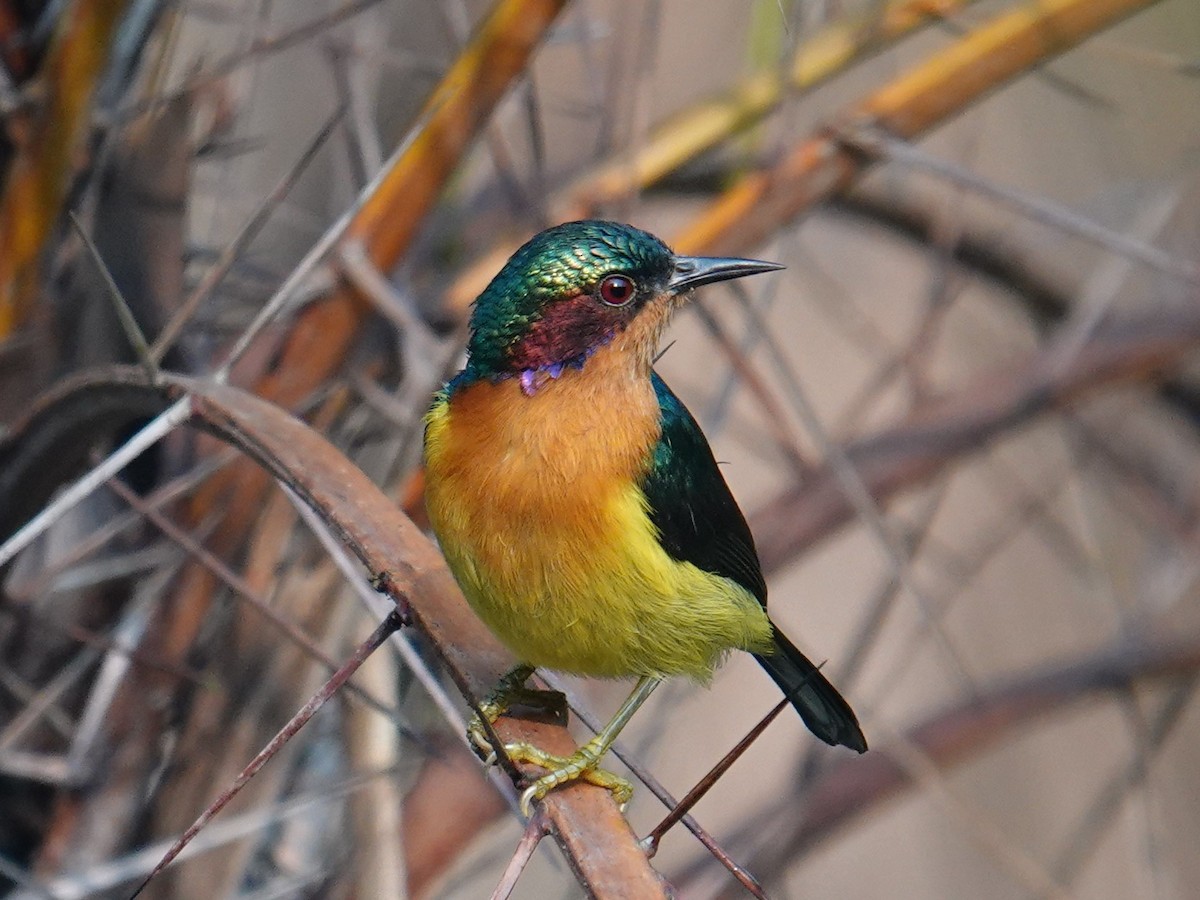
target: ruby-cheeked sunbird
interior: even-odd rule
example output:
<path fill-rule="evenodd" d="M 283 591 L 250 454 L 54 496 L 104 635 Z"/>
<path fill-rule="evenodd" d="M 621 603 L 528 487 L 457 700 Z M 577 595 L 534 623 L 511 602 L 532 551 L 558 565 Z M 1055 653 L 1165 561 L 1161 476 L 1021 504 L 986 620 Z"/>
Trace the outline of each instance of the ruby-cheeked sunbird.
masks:
<path fill-rule="evenodd" d="M 480 708 L 491 721 L 504 711 L 536 667 L 596 677 L 638 677 L 638 685 L 607 727 L 571 757 L 552 757 L 527 744 L 506 746 L 510 757 L 550 769 L 522 795 L 524 810 L 558 784 L 580 778 L 609 787 L 623 804 L 633 792 L 627 781 L 596 767 L 618 733 L 664 676 L 685 675 L 705 683 L 728 650 L 751 652 L 790 699 L 808 727 L 820 740 L 863 752 L 867 744 L 852 709 L 814 665 L 773 624 L 766 614 L 766 588 L 750 530 L 695 419 L 652 368 L 659 339 L 674 310 L 700 285 L 783 268 L 761 260 L 676 256 L 660 239 L 631 225 L 581 220 L 543 230 L 517 251 L 473 304 L 465 368 L 436 395 L 425 424 L 426 508 L 450 568 L 475 612 L 521 661 Z M 484 753 L 492 750 L 481 723 L 474 721 L 470 735 Z"/>

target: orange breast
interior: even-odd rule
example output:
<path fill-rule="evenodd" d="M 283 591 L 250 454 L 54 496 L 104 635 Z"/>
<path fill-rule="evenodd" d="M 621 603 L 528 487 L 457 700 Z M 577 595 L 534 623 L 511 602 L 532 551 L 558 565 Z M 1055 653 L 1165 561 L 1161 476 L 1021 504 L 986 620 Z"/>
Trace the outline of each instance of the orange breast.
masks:
<path fill-rule="evenodd" d="M 669 312 L 669 304 L 660 304 L 644 312 L 632 326 L 592 354 L 581 369 L 568 368 L 555 380 L 543 375 L 540 386 L 528 397 L 515 376 L 494 383 L 482 381 L 457 391 L 443 413 L 433 412 L 427 436 L 427 464 L 435 478 L 445 478 L 469 493 L 483 488 L 501 512 L 531 514 L 541 510 L 583 517 L 617 485 L 625 485 L 643 474 L 650 452 L 660 435 L 659 406 L 649 376 L 653 347 Z"/>

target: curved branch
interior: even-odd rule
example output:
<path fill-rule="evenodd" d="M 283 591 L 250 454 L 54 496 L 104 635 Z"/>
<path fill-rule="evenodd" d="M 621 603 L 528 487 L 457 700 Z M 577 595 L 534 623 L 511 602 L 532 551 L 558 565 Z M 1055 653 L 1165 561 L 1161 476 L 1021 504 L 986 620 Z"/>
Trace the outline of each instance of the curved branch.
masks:
<path fill-rule="evenodd" d="M 233 387 L 166 375 L 161 388 L 148 384 L 138 369 L 114 368 L 74 379 L 37 406 L 24 429 L 5 444 L 8 453 L 28 459 L 30 447 L 47 447 L 47 441 L 65 433 L 60 423 L 73 424 L 70 433 L 78 438 L 88 423 L 113 427 L 145 414 L 146 409 L 188 396 L 193 412 L 192 424 L 238 448 L 303 499 L 364 564 L 374 585 L 407 610 L 414 625 L 422 629 L 464 696 L 475 699 L 485 693 L 515 661 L 471 612 L 436 548 L 358 468 L 316 431 L 273 404 Z M 584 887 L 595 897 L 665 897 L 664 885 L 637 845 L 636 839 L 606 790 L 583 784 L 551 793 L 542 803 L 550 829 Z M 565 727 L 504 717 L 495 726 L 505 742 L 530 741 L 556 754 L 570 754 L 575 745 Z M 88 420 L 78 412 L 91 406 L 101 412 Z"/>
<path fill-rule="evenodd" d="M 158 415 L 168 406 L 162 395 L 146 391 L 144 373 L 133 369 L 112 369 L 102 381 L 92 372 L 64 379 L 38 398 L 0 441 L 0 542 L 4 541 L 48 502 L 56 490 L 81 470 L 96 442 L 110 439 L 133 422 Z"/>

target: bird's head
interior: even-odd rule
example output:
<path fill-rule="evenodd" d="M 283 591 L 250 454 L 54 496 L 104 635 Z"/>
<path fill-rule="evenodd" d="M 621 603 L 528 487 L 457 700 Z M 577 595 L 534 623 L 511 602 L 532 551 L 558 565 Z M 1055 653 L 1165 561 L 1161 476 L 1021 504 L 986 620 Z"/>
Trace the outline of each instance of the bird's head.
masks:
<path fill-rule="evenodd" d="M 647 366 L 663 326 L 681 298 L 698 285 L 783 268 L 775 263 L 733 258 L 676 256 L 658 237 L 628 225 L 604 221 L 577 221 L 545 229 L 516 251 L 475 302 L 470 324 L 468 372 L 492 380 L 520 376 L 523 385 L 557 377 L 565 370 L 582 367 L 594 352 L 623 336 L 635 335 L 629 345 Z"/>

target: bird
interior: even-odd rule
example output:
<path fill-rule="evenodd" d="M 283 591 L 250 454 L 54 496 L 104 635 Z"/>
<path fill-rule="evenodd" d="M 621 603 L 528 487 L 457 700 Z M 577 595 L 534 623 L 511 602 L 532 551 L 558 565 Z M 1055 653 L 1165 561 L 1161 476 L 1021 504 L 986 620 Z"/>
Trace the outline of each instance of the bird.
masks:
<path fill-rule="evenodd" d="M 864 753 L 868 745 L 853 710 L 822 673 L 771 621 L 766 612 L 767 589 L 751 532 L 697 421 L 653 368 L 660 339 L 673 314 L 699 286 L 784 268 L 777 264 L 753 259 L 675 255 L 660 238 L 628 224 L 586 219 L 549 227 L 519 248 L 472 304 L 464 368 L 437 393 L 425 418 L 424 455 L 426 513 L 450 569 L 475 613 L 520 661 L 479 707 L 468 734 L 482 755 L 497 756 L 480 716 L 492 722 L 528 691 L 524 684 L 537 668 L 600 678 L 637 678 L 636 686 L 609 723 L 571 756 L 554 756 L 524 742 L 502 748 L 512 759 L 548 769 L 521 794 L 523 812 L 558 785 L 581 779 L 609 788 L 623 808 L 634 791 L 628 781 L 597 765 L 627 722 L 666 676 L 686 676 L 706 684 L 729 651 L 749 651 L 784 692 L 807 726 L 821 741 Z"/>

